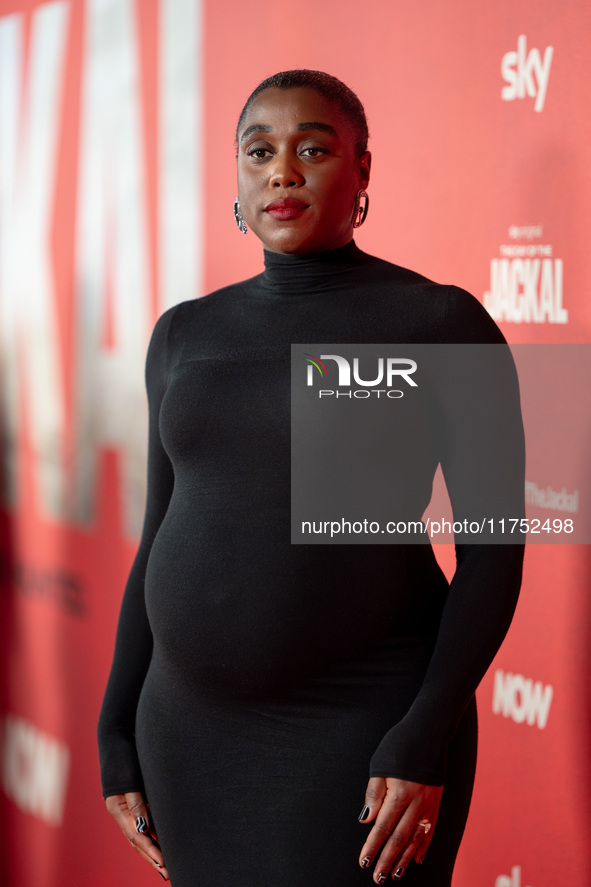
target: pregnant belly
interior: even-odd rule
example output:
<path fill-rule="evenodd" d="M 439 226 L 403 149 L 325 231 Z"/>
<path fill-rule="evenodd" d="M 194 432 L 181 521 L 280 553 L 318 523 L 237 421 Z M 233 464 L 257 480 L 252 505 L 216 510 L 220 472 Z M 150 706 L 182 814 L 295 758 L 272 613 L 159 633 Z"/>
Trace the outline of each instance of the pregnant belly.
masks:
<path fill-rule="evenodd" d="M 284 515 L 250 515 L 248 521 L 209 513 L 207 521 L 168 514 L 154 544 L 146 577 L 146 604 L 159 660 L 180 679 L 196 688 L 241 696 L 265 696 L 319 674 L 327 675 L 343 669 L 346 663 L 389 657 L 401 640 L 417 634 L 423 638 L 433 634 L 433 615 L 440 611 L 441 587 L 436 571 L 427 582 L 410 575 L 403 546 L 291 546 Z"/>

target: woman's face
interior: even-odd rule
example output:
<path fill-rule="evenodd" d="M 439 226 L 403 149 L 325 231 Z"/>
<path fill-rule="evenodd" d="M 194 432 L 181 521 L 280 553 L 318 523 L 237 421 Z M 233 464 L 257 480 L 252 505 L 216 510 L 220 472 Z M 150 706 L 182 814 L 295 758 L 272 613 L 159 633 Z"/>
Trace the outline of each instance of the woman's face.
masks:
<path fill-rule="evenodd" d="M 311 88 L 293 88 L 284 90 L 273 87 L 266 90 L 253 102 L 238 134 L 238 191 L 242 214 L 247 225 L 261 240 L 268 251 L 296 255 L 332 249 L 348 244 L 352 236 L 352 220 L 356 191 L 368 185 L 371 154 L 367 151 L 360 157 L 355 154 L 355 136 L 352 125 L 342 117 L 335 105 Z"/>

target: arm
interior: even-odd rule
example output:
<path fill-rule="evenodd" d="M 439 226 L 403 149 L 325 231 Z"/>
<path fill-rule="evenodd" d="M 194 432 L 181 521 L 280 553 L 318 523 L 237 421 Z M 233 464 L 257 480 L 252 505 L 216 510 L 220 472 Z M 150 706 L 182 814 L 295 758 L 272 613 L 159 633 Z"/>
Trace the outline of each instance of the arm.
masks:
<path fill-rule="evenodd" d="M 126 587 L 119 617 L 113 661 L 99 720 L 98 734 L 103 796 L 143 790 L 143 783 L 135 746 L 135 711 L 152 654 L 152 636 L 144 604 L 144 580 L 147 563 L 153 541 L 167 510 L 173 487 L 172 467 L 161 442 L 158 425 L 161 401 L 166 388 L 166 344 L 171 312 L 167 312 L 156 324 L 149 347 L 146 365 L 146 380 L 149 408 L 148 474 L 146 511 L 140 544 Z"/>
<path fill-rule="evenodd" d="M 143 781 L 135 744 L 135 717 L 138 701 L 152 654 L 152 635 L 144 603 L 144 578 L 151 547 L 168 507 L 174 483 L 172 467 L 161 441 L 159 431 L 159 414 L 167 380 L 167 336 L 172 312 L 168 312 L 157 324 L 152 335 L 146 363 L 146 379 L 149 407 L 148 480 L 146 511 L 140 544 L 127 583 L 119 617 L 113 661 L 98 723 L 98 737 L 103 793 L 108 809 L 134 848 L 167 880 L 167 873 L 159 846 L 149 833 L 149 813 L 143 794 Z"/>
<path fill-rule="evenodd" d="M 456 545 L 457 566 L 446 601 L 432 657 L 419 692 L 405 717 L 387 733 L 372 758 L 368 793 L 370 812 L 365 821 L 378 818 L 359 859 L 375 856 L 387 838 L 375 873 L 410 862 L 424 853 L 432 836 L 415 833 L 417 821 L 425 815 L 434 827 L 442 791 L 433 788 L 444 784 L 447 750 L 462 715 L 507 632 L 516 604 L 521 581 L 523 544 L 487 544 L 462 538 Z M 452 359 L 441 361 L 441 351 L 436 352 L 435 399 L 441 412 L 440 459 L 456 519 L 496 516 L 521 517 L 524 512 L 524 449 L 517 380 L 511 356 L 498 329 L 481 306 L 461 291 L 454 291 L 447 341 L 465 343 L 468 335 L 486 345 L 451 351 Z"/>

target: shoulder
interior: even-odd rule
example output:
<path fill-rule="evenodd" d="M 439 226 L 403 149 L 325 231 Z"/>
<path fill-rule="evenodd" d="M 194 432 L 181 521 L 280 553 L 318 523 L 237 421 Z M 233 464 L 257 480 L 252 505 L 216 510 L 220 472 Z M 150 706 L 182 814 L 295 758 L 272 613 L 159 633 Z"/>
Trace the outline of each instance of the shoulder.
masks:
<path fill-rule="evenodd" d="M 361 253 L 359 266 L 367 282 L 367 288 L 374 300 L 385 300 L 398 319 L 409 327 L 409 335 L 414 335 L 417 341 L 428 341 L 454 344 L 504 343 L 505 339 L 497 325 L 480 302 L 466 290 L 456 286 L 437 282 L 417 272 L 370 255 Z"/>
<path fill-rule="evenodd" d="M 469 344 L 507 344 L 503 334 L 482 303 L 467 291 L 455 286 L 447 286 L 446 306 L 443 330 L 443 341 L 448 343 Z"/>
<path fill-rule="evenodd" d="M 182 337 L 189 327 L 196 321 L 200 321 L 212 311 L 220 312 L 226 306 L 234 305 L 242 296 L 247 295 L 258 286 L 261 275 L 255 277 L 222 287 L 208 294 L 180 302 L 166 310 L 158 319 L 154 327 L 151 338 L 151 345 L 174 344 L 176 337 Z"/>
<path fill-rule="evenodd" d="M 378 281 L 382 280 L 390 285 L 395 284 L 401 287 L 437 289 L 440 285 L 419 273 L 384 259 L 371 255 L 357 249 L 356 257 L 359 265 L 373 280 Z"/>
<path fill-rule="evenodd" d="M 166 310 L 158 319 L 151 334 L 146 363 L 147 378 L 165 379 L 170 369 L 183 360 L 198 358 L 209 351 L 211 344 L 218 345 L 227 339 L 229 330 L 236 329 L 245 311 L 245 299 L 257 288 L 261 275 L 226 286 L 203 296 L 180 302 Z"/>

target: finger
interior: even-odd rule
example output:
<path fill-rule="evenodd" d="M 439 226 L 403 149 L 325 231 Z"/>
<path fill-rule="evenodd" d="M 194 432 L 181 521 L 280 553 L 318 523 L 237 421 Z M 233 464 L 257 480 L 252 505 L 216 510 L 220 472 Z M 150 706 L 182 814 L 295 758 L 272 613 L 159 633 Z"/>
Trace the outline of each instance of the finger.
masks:
<path fill-rule="evenodd" d="M 437 816 L 433 817 L 433 821 L 427 816 L 422 816 L 416 824 L 406 847 L 392 864 L 391 869 L 392 878 L 396 881 L 400 880 L 413 859 L 420 865 L 423 863 L 428 848 L 432 838 Z M 376 865 L 376 869 L 382 870 L 382 855 Z M 385 859 L 384 866 L 388 863 L 389 859 Z"/>
<path fill-rule="evenodd" d="M 365 796 L 364 806 L 358 818 L 359 822 L 369 822 L 376 818 L 387 792 L 387 788 L 386 779 L 379 777 L 371 777 L 368 783 Z"/>
<path fill-rule="evenodd" d="M 360 853 L 360 864 L 362 868 L 368 868 L 384 844 L 388 841 L 395 830 L 399 820 L 404 811 L 408 801 L 390 790 L 382 801 L 375 822 Z M 371 812 L 375 815 L 375 810 Z"/>
<path fill-rule="evenodd" d="M 134 847 L 149 863 L 153 865 L 164 880 L 168 880 L 168 875 L 160 847 L 155 837 L 155 833 L 151 827 L 149 810 L 141 793 L 129 793 L 125 795 L 130 818 L 133 822 L 136 831 L 128 838 Z"/>
<path fill-rule="evenodd" d="M 414 858 L 417 863 L 422 863 L 431 837 L 427 839 L 427 835 L 433 831 L 433 824 L 427 816 L 423 816 L 415 824 L 411 832 L 406 847 L 400 852 L 391 865 L 391 875 L 394 880 L 400 880 L 403 876 L 408 866 Z M 387 858 L 382 862 L 385 853 L 381 854 L 380 859 L 376 865 L 376 870 L 383 870 L 391 860 Z M 402 827 L 402 821 L 399 826 Z"/>
<path fill-rule="evenodd" d="M 149 813 L 143 797 L 140 793 L 128 793 L 124 795 L 109 796 L 106 800 L 108 810 L 115 819 L 129 842 L 133 847 L 161 876 L 165 880 L 169 880 L 168 874 L 160 847 L 150 834 L 150 822 Z"/>
<path fill-rule="evenodd" d="M 430 824 L 430 828 L 423 830 L 422 838 L 420 841 L 418 846 L 415 851 L 414 856 L 415 862 L 422 865 L 427 851 L 432 840 L 437 819 L 437 815 L 430 817 L 425 817 L 424 820 Z"/>
<path fill-rule="evenodd" d="M 393 879 L 400 880 L 418 845 L 422 841 L 423 833 L 418 834 L 416 827 L 416 816 L 409 807 L 400 818 L 382 848 L 375 866 L 374 875 L 374 881 L 378 884 L 384 884 L 391 871 Z"/>

